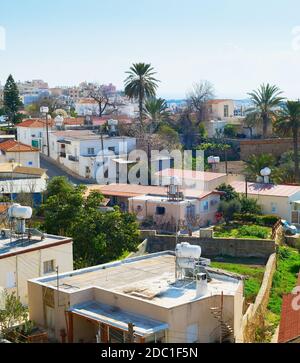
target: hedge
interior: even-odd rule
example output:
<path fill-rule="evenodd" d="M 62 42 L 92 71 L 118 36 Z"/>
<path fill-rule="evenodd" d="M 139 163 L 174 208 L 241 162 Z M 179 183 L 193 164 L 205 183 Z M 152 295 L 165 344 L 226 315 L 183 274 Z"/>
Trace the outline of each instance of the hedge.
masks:
<path fill-rule="evenodd" d="M 247 213 L 245 214 L 235 214 L 234 216 L 235 220 L 248 223 L 254 223 L 263 226 L 269 227 L 273 227 L 280 219 L 278 216 L 272 215 L 258 215 Z"/>

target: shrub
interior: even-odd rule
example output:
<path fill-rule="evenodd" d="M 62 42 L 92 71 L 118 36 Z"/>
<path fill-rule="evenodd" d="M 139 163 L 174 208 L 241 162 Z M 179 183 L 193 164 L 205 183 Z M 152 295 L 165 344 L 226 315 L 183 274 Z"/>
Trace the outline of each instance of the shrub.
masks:
<path fill-rule="evenodd" d="M 260 222 L 259 224 L 264 225 L 262 226 L 272 227 L 281 219 L 277 216 L 273 215 L 261 215 L 263 216 L 258 216 L 258 218 Z"/>
<path fill-rule="evenodd" d="M 237 133 L 235 125 L 229 124 L 227 124 L 224 128 L 224 135 L 228 137 L 236 137 L 237 135 Z"/>
<path fill-rule="evenodd" d="M 236 213 L 234 216 L 234 218 L 236 221 L 248 223 L 257 223 L 258 217 L 261 217 L 254 214 L 248 213 Z"/>
<path fill-rule="evenodd" d="M 227 201 L 223 201 L 220 203 L 219 210 L 223 215 L 225 221 L 228 223 L 232 220 L 235 214 L 240 212 L 241 210 L 241 205 L 239 201 L 237 200 L 232 200 L 228 202 Z"/>
<path fill-rule="evenodd" d="M 270 237 L 270 231 L 268 227 L 264 227 L 255 225 L 244 225 L 239 228 L 238 231 L 239 236 L 236 237 L 248 237 L 246 236 L 256 237 L 262 239 L 268 239 L 266 238 Z"/>
<path fill-rule="evenodd" d="M 248 198 L 245 196 L 241 196 L 240 199 L 241 207 L 241 211 L 242 213 L 246 213 L 260 215 L 262 214 L 262 207 L 259 205 L 257 200 L 252 198 Z"/>

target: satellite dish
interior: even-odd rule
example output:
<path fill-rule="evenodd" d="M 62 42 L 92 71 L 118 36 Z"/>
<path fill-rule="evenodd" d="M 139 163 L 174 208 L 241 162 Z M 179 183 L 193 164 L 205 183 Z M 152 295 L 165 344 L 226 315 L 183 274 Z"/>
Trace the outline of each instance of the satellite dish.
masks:
<path fill-rule="evenodd" d="M 267 167 L 263 169 L 262 169 L 260 173 L 262 175 L 260 176 L 266 177 L 270 176 L 272 171 L 271 170 L 271 169 Z"/>

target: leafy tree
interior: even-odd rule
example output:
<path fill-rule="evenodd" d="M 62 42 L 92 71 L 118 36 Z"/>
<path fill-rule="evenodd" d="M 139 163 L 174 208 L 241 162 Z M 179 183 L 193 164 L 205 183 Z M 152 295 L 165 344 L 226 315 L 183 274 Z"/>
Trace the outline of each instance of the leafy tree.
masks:
<path fill-rule="evenodd" d="M 237 133 L 236 128 L 234 125 L 228 124 L 227 124 L 224 129 L 224 136 L 231 138 L 236 137 Z"/>
<path fill-rule="evenodd" d="M 74 254 L 76 267 L 85 267 L 100 263 L 107 262 L 120 257 L 127 251 L 134 251 L 139 242 L 139 236 L 138 225 L 134 215 L 126 213 L 121 213 L 117 207 L 114 211 L 104 213 L 99 208 L 104 196 L 96 191 L 91 193 L 85 198 L 85 186 L 74 186 L 67 181 L 65 177 L 58 177 L 52 179 L 48 186 L 46 196 L 46 201 L 42 207 L 42 211 L 45 218 L 44 229 L 49 233 L 66 235 L 73 238 L 74 244 Z"/>
<path fill-rule="evenodd" d="M 253 137 L 253 130 L 259 123 L 260 117 L 258 113 L 254 112 L 251 112 L 247 114 L 243 121 L 244 127 L 244 129 L 248 129 L 250 133 L 250 139 L 254 138 Z"/>
<path fill-rule="evenodd" d="M 17 86 L 11 74 L 9 76 L 4 87 L 4 92 L 3 90 L 4 98 L 4 107 L 5 111 L 8 116 L 10 122 L 13 124 L 17 123 L 18 119 L 17 116 L 18 112 L 23 105 L 19 96 L 19 91 Z"/>
<path fill-rule="evenodd" d="M 22 304 L 20 300 L 15 293 L 10 294 L 5 290 L 2 297 L 4 302 L 4 308 L 2 311 L 0 308 L 0 333 L 4 338 L 11 330 L 15 324 L 22 323 L 28 321 L 28 309 L 24 306 Z"/>
<path fill-rule="evenodd" d="M 146 98 L 155 97 L 158 84 L 158 80 L 154 78 L 155 73 L 153 68 L 150 64 L 140 63 L 136 63 L 131 66 L 129 71 L 127 72 L 128 76 L 125 81 L 125 95 L 132 99 L 138 99 L 139 105 L 139 116 L 140 128 L 143 129 L 143 110 L 144 102 Z"/>
<path fill-rule="evenodd" d="M 161 125 L 158 130 L 157 135 L 159 136 L 161 143 L 162 148 L 170 149 L 174 149 L 180 147 L 180 141 L 179 134 L 173 128 L 168 125 Z"/>
<path fill-rule="evenodd" d="M 284 135 L 288 135 L 292 134 L 293 139 L 293 143 L 294 155 L 293 157 L 294 161 L 295 181 L 299 183 L 300 182 L 299 165 L 299 142 L 300 120 L 300 101 L 287 101 L 282 109 L 279 113 L 278 117 L 276 121 L 275 126 L 278 131 Z"/>
<path fill-rule="evenodd" d="M 227 225 L 228 223 L 234 219 L 234 215 L 237 213 L 240 213 L 241 209 L 241 204 L 238 199 L 234 199 L 230 201 L 221 201 L 220 205 L 219 206 L 219 212 L 222 213 L 224 219 Z"/>
<path fill-rule="evenodd" d="M 284 98 L 280 96 L 282 93 L 279 88 L 274 85 L 266 84 L 262 84 L 258 90 L 255 90 L 250 93 L 249 94 L 251 100 L 255 107 L 250 109 L 247 111 L 255 117 L 259 119 L 263 126 L 263 138 L 266 138 L 267 134 L 267 130 L 268 126 L 271 122 L 276 116 L 276 109 L 284 99 Z"/>
<path fill-rule="evenodd" d="M 218 191 L 225 193 L 221 196 L 221 200 L 229 202 L 229 201 L 234 200 L 238 198 L 238 194 L 232 186 L 228 184 L 224 183 L 217 188 Z"/>

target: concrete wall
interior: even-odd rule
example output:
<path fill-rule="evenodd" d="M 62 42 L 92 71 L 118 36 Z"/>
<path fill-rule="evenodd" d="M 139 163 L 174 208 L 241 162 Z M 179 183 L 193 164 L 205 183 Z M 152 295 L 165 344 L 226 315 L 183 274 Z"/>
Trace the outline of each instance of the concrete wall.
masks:
<path fill-rule="evenodd" d="M 12 162 L 13 159 L 16 163 L 19 163 L 26 167 L 31 167 L 40 168 L 40 156 L 39 152 L 19 152 L 21 153 L 15 152 L 8 152 L 4 155 L 0 155 L 0 163 L 7 163 Z"/>
<path fill-rule="evenodd" d="M 54 266 L 59 266 L 59 271 L 62 272 L 73 271 L 73 248 L 72 243 L 66 243 L 66 244 L 54 247 L 22 254 L 6 258 L 0 259 L 0 286 L 4 287 L 10 293 L 15 292 L 20 298 L 22 303 L 26 305 L 28 302 L 28 290 L 27 281 L 30 279 L 36 278 L 44 276 L 44 262 L 52 260 L 55 261 Z M 8 283 L 9 275 L 13 276 L 15 283 L 15 288 L 8 288 Z"/>
<path fill-rule="evenodd" d="M 256 140 L 246 140 L 240 141 L 241 156 L 241 160 L 247 161 L 251 155 L 259 155 L 263 153 L 269 153 L 276 157 L 280 157 L 283 153 L 287 151 L 292 150 L 293 146 L 292 139 L 288 138 L 284 138 L 280 139 L 276 139 Z"/>
<path fill-rule="evenodd" d="M 272 254 L 270 257 L 266 266 L 265 272 L 262 284 L 259 292 L 256 298 L 255 303 L 250 305 L 246 313 L 243 317 L 242 321 L 240 334 L 238 336 L 237 342 L 244 343 L 251 343 L 255 341 L 256 330 L 264 325 L 264 316 L 268 305 L 273 279 L 274 274 L 276 270 L 276 254 Z"/>
<path fill-rule="evenodd" d="M 248 257 L 268 259 L 270 255 L 274 253 L 276 249 L 274 241 L 268 240 L 258 240 L 214 238 L 215 239 L 202 239 L 195 237 L 179 237 L 177 242 L 188 242 L 194 245 L 200 245 L 202 249 L 202 255 L 207 258 L 218 256 L 241 257 Z M 175 250 L 176 240 L 175 236 L 159 235 L 154 236 L 149 236 L 148 239 L 147 251 L 150 253 L 158 252 L 168 250 Z"/>

